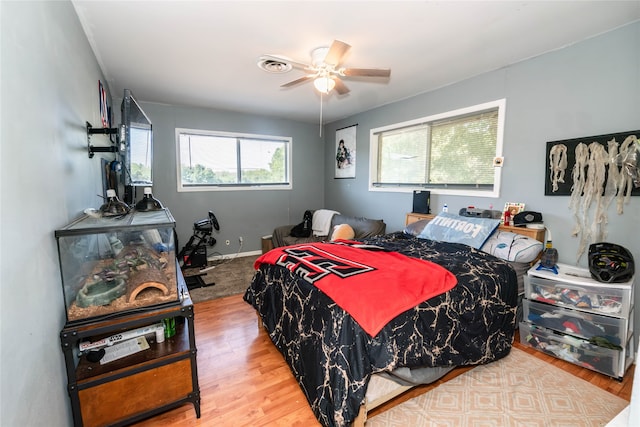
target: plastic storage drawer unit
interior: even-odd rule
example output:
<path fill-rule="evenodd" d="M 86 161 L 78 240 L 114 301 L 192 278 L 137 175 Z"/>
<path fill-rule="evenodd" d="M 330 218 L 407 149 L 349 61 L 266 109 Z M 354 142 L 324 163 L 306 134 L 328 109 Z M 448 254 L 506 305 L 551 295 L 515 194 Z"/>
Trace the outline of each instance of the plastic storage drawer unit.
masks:
<path fill-rule="evenodd" d="M 633 310 L 628 318 L 612 317 L 547 304 L 524 299 L 523 304 L 524 320 L 540 326 L 586 339 L 596 337 L 616 345 L 621 345 L 626 341 L 629 331 L 633 331 Z"/>
<path fill-rule="evenodd" d="M 622 378 L 627 367 L 632 361 L 631 357 L 625 359 L 621 350 L 593 345 L 586 340 L 563 334 L 558 334 L 548 329 L 530 324 L 523 321 L 520 325 L 520 339 L 521 343 L 558 358 L 579 365 L 615 378 Z M 626 354 L 633 354 L 633 339 L 632 336 L 626 344 L 628 350 Z"/>
<path fill-rule="evenodd" d="M 524 278 L 525 286 L 525 298 L 536 301 L 562 306 L 566 306 L 575 309 L 609 316 L 622 317 L 626 316 L 633 304 L 633 280 L 625 283 L 604 283 L 593 280 L 590 276 L 588 270 L 558 263 L 558 274 L 545 270 L 536 270 L 536 266 L 532 267 Z"/>

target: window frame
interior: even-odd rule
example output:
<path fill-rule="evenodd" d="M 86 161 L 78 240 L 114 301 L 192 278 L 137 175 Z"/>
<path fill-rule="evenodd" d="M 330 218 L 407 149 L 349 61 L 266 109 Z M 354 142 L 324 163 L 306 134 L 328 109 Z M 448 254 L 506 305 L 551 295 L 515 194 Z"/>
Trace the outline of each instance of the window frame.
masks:
<path fill-rule="evenodd" d="M 412 192 L 416 190 L 428 190 L 433 194 L 499 198 L 500 194 L 503 152 L 504 128 L 506 105 L 506 98 L 496 100 L 433 115 L 371 129 L 370 134 L 369 168 L 368 189 L 372 192 Z M 496 137 L 496 150 L 494 158 L 494 173 L 493 188 L 489 190 L 485 189 L 459 188 L 445 188 L 426 184 L 420 185 L 410 183 L 404 184 L 386 185 L 375 184 L 378 173 L 378 162 L 379 140 L 378 135 L 383 132 L 388 132 L 408 127 L 421 125 L 439 121 L 478 113 L 497 108 L 498 110 Z M 426 150 L 430 156 L 430 145 Z M 495 159 L 500 159 L 499 163 Z"/>
<path fill-rule="evenodd" d="M 274 190 L 291 190 L 293 186 L 292 163 L 293 138 L 282 136 L 220 131 L 186 128 L 175 128 L 176 167 L 177 191 L 182 192 L 230 191 L 251 191 Z M 267 183 L 253 183 L 247 184 L 241 183 L 213 185 L 213 184 L 185 186 L 182 181 L 182 170 L 180 152 L 180 138 L 181 134 L 188 134 L 214 137 L 237 138 L 283 142 L 285 147 L 285 166 L 287 179 L 286 183 L 271 184 Z"/>

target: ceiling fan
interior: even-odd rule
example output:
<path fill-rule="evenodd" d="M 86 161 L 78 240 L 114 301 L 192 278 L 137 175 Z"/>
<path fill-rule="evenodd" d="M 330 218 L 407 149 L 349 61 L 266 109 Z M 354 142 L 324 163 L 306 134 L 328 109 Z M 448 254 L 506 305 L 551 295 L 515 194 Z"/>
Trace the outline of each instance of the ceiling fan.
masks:
<path fill-rule="evenodd" d="M 305 76 L 281 85 L 281 87 L 291 87 L 312 80 L 317 90 L 323 94 L 327 94 L 334 88 L 338 94 L 343 95 L 350 91 L 342 81 L 342 77 L 390 77 L 390 69 L 368 68 L 346 68 L 340 66 L 345 56 L 351 47 L 349 44 L 335 39 L 329 47 L 322 47 L 314 49 L 311 53 L 311 63 L 307 64 L 279 55 L 264 55 L 259 58 L 258 66 L 268 72 L 286 72 L 294 68 L 302 69 L 307 73 Z"/>

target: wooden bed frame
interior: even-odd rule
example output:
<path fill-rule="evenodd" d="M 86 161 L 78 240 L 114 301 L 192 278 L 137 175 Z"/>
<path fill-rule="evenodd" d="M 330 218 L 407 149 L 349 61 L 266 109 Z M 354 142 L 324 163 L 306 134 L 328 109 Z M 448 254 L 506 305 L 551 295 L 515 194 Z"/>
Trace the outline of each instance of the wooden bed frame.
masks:
<path fill-rule="evenodd" d="M 396 383 L 394 387 L 380 395 L 373 398 L 369 402 L 370 389 L 375 391 L 376 387 L 375 381 L 383 381 L 379 374 L 373 374 L 370 380 L 369 387 L 365 396 L 365 401 L 361 406 L 357 416 L 352 423 L 352 427 L 364 427 L 367 419 L 368 412 L 385 403 L 395 398 L 414 387 L 415 386 L 404 386 Z M 383 380 L 387 382 L 394 383 L 390 380 Z"/>
<path fill-rule="evenodd" d="M 398 384 L 377 374 L 372 374 L 364 402 L 361 406 L 358 414 L 351 426 L 354 427 L 364 427 L 367 419 L 367 413 L 379 406 L 397 397 L 416 386 L 411 385 L 407 386 Z M 500 230 L 512 232 L 534 238 L 544 244 L 545 229 L 531 229 L 523 227 L 510 227 L 500 226 Z M 436 215 L 426 214 L 413 214 L 407 214 L 406 224 L 412 223 L 421 219 L 433 219 Z M 259 330 L 263 328 L 262 320 L 257 312 Z M 379 389 L 383 389 L 382 393 Z"/>

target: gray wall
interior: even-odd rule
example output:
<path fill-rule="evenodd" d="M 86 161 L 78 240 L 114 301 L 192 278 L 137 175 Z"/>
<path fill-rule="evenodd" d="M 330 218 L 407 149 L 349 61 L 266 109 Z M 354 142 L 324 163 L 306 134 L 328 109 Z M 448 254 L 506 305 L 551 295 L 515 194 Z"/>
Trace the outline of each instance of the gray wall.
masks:
<path fill-rule="evenodd" d="M 180 248 L 184 245 L 191 235 L 194 221 L 207 217 L 207 212 L 212 209 L 220 224 L 220 231 L 212 234 L 218 240 L 216 245 L 208 248 L 209 256 L 220 254 L 234 254 L 240 250 L 238 237 L 243 236 L 244 242 L 241 253 L 260 251 L 260 237 L 271 234 L 275 226 L 301 222 L 305 210 L 323 208 L 324 195 L 323 164 L 316 159 L 322 159 L 324 147 L 315 125 L 226 111 L 155 104 L 141 102 L 143 108 L 153 123 L 154 137 L 154 178 L 153 193 L 172 213 L 175 219 Z M 292 137 L 293 177 L 293 190 L 178 192 L 176 181 L 176 128 L 185 128 Z M 224 245 L 228 238 L 230 246 Z"/>
<path fill-rule="evenodd" d="M 66 387 L 66 377 L 59 336 L 65 320 L 64 306 L 54 231 L 79 215 L 87 207 L 101 204 L 96 195 L 101 193 L 100 156 L 88 159 L 85 121 L 99 124 L 98 80 L 105 80 L 70 2 L 13 2 L 1 1 L 0 5 L 1 25 L 1 107 L 0 198 L 1 235 L 0 256 L 1 367 L 0 425 L 8 427 L 48 425 L 66 426 L 71 424 L 69 400 Z M 99 146 L 100 137 L 93 140 Z"/>
<path fill-rule="evenodd" d="M 501 209 L 505 202 L 525 202 L 527 209 L 542 212 L 545 223 L 552 232 L 553 243 L 560 253 L 560 262 L 575 264 L 579 239 L 570 236 L 573 225 L 572 214 L 568 208 L 569 196 L 544 196 L 546 142 L 550 141 L 628 131 L 640 129 L 640 110 L 637 103 L 640 90 L 640 22 L 563 49 L 553 52 L 431 92 L 326 125 L 325 170 L 325 205 L 343 212 L 384 219 L 390 231 L 403 229 L 405 214 L 412 209 L 412 193 L 390 193 L 368 192 L 369 130 L 374 128 L 506 97 L 506 112 L 502 190 L 499 198 L 483 198 L 432 195 L 432 211 L 439 211 L 445 202 L 454 213 L 466 206 Z M 630 249 L 636 259 L 640 261 L 640 243 L 638 227 L 640 216 L 640 197 L 632 197 L 630 203 L 624 206 L 624 215 L 618 215 L 613 206 L 609 213 L 609 239 Z M 330 140 L 336 129 L 358 123 L 356 179 L 333 179 L 335 148 L 335 140 Z"/>

